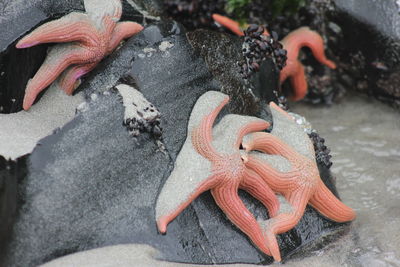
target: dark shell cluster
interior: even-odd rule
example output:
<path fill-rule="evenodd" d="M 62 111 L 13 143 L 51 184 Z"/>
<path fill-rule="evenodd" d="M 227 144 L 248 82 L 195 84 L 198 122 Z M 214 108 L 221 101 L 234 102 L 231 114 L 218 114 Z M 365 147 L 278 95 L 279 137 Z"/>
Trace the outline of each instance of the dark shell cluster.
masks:
<path fill-rule="evenodd" d="M 134 118 L 130 118 L 124 121 L 123 123 L 134 136 L 138 136 L 140 133 L 145 132 L 149 133 L 155 137 L 157 139 L 161 138 L 162 134 L 162 128 L 160 125 L 161 122 L 160 117 L 151 120 L 147 120 L 143 118 L 143 113 L 142 115 L 139 111 L 137 115 L 141 117 L 140 119 Z M 151 108 L 147 108 L 145 109 L 149 109 Z"/>
<path fill-rule="evenodd" d="M 314 132 L 312 132 L 309 136 L 313 143 L 316 156 L 316 160 L 319 165 L 323 165 L 329 169 L 332 165 L 331 158 L 332 156 L 328 153 L 330 153 L 330 149 L 325 146 L 325 142 L 324 138 L 321 138 L 318 133 Z"/>
<path fill-rule="evenodd" d="M 244 32 L 243 54 L 245 62 L 241 66 L 241 72 L 245 79 L 250 77 L 254 72 L 258 72 L 260 68 L 261 63 L 268 58 L 272 58 L 277 66 L 280 70 L 286 65 L 287 55 L 287 51 L 283 49 L 283 45 L 278 41 L 278 36 L 276 32 L 272 31 L 271 35 L 263 35 L 265 28 L 261 26 L 255 24 L 251 24 Z"/>

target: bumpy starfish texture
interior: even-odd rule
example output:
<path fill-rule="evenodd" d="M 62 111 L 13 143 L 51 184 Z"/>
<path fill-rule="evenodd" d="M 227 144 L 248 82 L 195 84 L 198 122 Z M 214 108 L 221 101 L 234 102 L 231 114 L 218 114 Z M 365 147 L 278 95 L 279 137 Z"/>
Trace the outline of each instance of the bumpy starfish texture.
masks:
<path fill-rule="evenodd" d="M 72 94 L 79 82 L 78 81 L 81 77 L 89 72 L 106 56 L 116 49 L 121 41 L 134 35 L 143 29 L 142 25 L 132 22 L 118 22 L 122 14 L 122 7 L 121 0 L 85 0 L 84 2 L 87 13 L 73 12 L 57 20 L 46 23 L 39 27 L 19 41 L 16 46 L 18 48 L 26 48 L 45 43 L 60 43 L 51 48 L 43 64 L 32 79 L 27 84 L 23 106 L 26 111 L 31 107 L 38 94 L 52 83 L 59 77 L 59 87 L 63 89 L 67 94 Z"/>
<path fill-rule="evenodd" d="M 244 149 L 249 152 L 248 160 L 245 165 L 261 176 L 271 189 L 275 192 L 283 195 L 291 206 L 290 210 L 285 212 L 281 212 L 273 218 L 260 223 L 264 229 L 264 234 L 267 241 L 267 245 L 271 253 L 275 260 L 280 261 L 281 259 L 279 248 L 275 235 L 286 232 L 296 226 L 303 215 L 307 204 L 311 205 L 320 213 L 328 219 L 338 222 L 346 222 L 355 219 L 355 212 L 336 198 L 324 184 L 319 175 L 318 167 L 316 165 L 314 149 L 311 141 L 302 127 L 296 124 L 292 117 L 273 103 L 270 106 L 273 117 L 273 129 L 271 133 L 260 132 L 247 135 L 243 140 L 242 144 Z M 249 151 L 260 151 L 264 153 L 252 152 Z M 277 156 L 282 159 L 277 160 Z"/>
<path fill-rule="evenodd" d="M 228 97 L 221 93 L 211 91 L 200 97 L 192 111 L 188 126 L 188 136 L 178 156 L 173 170 L 161 191 L 156 204 L 156 218 L 159 231 L 165 233 L 168 224 L 196 198 L 204 191 L 210 190 L 217 204 L 237 227 L 242 230 L 261 251 L 268 255 L 272 255 L 276 261 L 280 261 L 281 257 L 277 240 L 275 235 L 285 232 L 295 227 L 303 215 L 307 204 L 312 206 L 325 217 L 336 222 L 346 222 L 355 219 L 355 212 L 334 196 L 321 180 L 315 158 L 315 151 L 312 143 L 302 126 L 295 123 L 294 118 L 271 102 L 270 107 L 274 123 L 272 133 L 258 132 L 267 128 L 269 123 L 254 117 L 235 115 L 226 115 L 213 129 L 213 124 L 218 114 L 228 101 Z M 271 219 L 258 222 L 245 206 L 238 196 L 237 189 L 244 189 L 262 202 L 269 212 Z M 288 204 L 280 206 L 275 193 L 282 195 Z M 241 143 L 245 150 L 240 150 Z"/>
<path fill-rule="evenodd" d="M 212 132 L 213 123 L 219 112 L 228 101 L 228 97 L 221 93 L 211 91 L 199 98 L 192 112 L 188 127 L 188 136 L 176 160 L 174 169 L 163 187 L 156 204 L 156 218 L 159 231 L 165 234 L 167 225 L 171 221 L 196 198 L 205 191 L 210 190 L 217 204 L 234 224 L 245 233 L 260 250 L 270 255 L 262 230 L 255 218 L 245 206 L 238 195 L 238 189 L 242 188 L 261 201 L 268 210 L 271 217 L 275 216 L 279 208 L 279 203 L 274 193 L 265 183 L 257 173 L 245 167 L 244 163 L 247 159 L 246 155 L 242 155 L 239 149 L 243 136 L 249 133 L 262 130 L 268 128 L 268 123 L 263 120 L 253 117 L 234 115 L 226 115 Z"/>
<path fill-rule="evenodd" d="M 316 32 L 311 30 L 307 27 L 302 27 L 288 34 L 281 42 L 283 46 L 287 51 L 287 59 L 286 66 L 281 70 L 280 77 L 280 83 L 282 84 L 285 80 L 289 78 L 293 89 L 292 99 L 296 101 L 304 98 L 308 90 L 308 86 L 304 69 L 304 67 L 298 59 L 299 52 L 303 46 L 310 48 L 315 58 L 321 63 L 332 69 L 336 69 L 336 64 L 332 61 L 326 58 L 324 50 L 324 42 L 321 36 Z M 221 25 L 227 28 L 234 33 L 240 36 L 243 36 L 243 32 L 238 23 L 235 21 L 223 16 L 214 13 L 213 19 Z M 263 35 L 270 35 L 266 30 Z"/>

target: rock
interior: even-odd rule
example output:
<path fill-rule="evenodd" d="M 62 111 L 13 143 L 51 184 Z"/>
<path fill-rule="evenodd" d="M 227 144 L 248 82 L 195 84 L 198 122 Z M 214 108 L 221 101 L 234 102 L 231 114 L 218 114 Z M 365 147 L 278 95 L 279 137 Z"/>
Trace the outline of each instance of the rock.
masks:
<path fill-rule="evenodd" d="M 237 96 L 231 100 L 235 105 L 234 113 L 253 115 L 259 115 L 260 111 L 265 110 L 260 107 L 266 104 L 265 101 L 275 100 L 276 96 L 272 92 L 278 88 L 278 79 L 279 75 L 271 59 L 261 64 L 261 70 L 253 75 L 252 79 L 250 84 L 244 82 L 243 76 L 240 73 L 240 68 L 239 64 L 242 60 L 242 50 L 243 38 L 231 35 L 208 30 L 197 30 L 188 33 L 188 38 L 195 51 L 199 53 L 205 60 L 210 70 L 221 85 L 221 91 L 227 94 Z M 242 105 L 241 109 L 235 108 Z"/>
<path fill-rule="evenodd" d="M 233 99 L 249 99 L 245 101 L 232 101 L 228 110 L 237 113 L 253 113 L 268 119 L 267 111 L 261 106 L 250 107 L 248 103 L 257 103 L 250 96 L 227 86 L 231 78 L 240 85 L 240 80 L 235 75 L 233 62 L 223 57 L 236 58 L 241 50 L 235 51 L 235 43 L 229 47 L 226 37 L 217 34 L 214 42 L 209 44 L 210 51 L 201 50 L 193 41 L 189 42 L 185 31 L 177 22 L 162 22 L 146 27 L 144 31 L 129 40 L 117 51 L 104 60 L 87 78 L 80 87 L 88 102 L 73 120 L 52 135 L 42 139 L 31 154 L 22 160 L 26 160 L 22 167 L 16 165 L 15 171 L 21 173 L 17 184 L 12 171 L 0 169 L 2 186 L 5 190 L 0 193 L 0 207 L 9 207 L 0 213 L 7 217 L 0 219 L 2 230 L 0 234 L 11 233 L 10 238 L 0 239 L 0 245 L 6 248 L 4 257 L 0 259 L 1 266 L 31 266 L 41 264 L 61 256 L 94 248 L 130 243 L 151 245 L 162 253 L 161 259 L 170 261 L 194 263 L 269 263 L 272 259 L 261 254 L 240 231 L 235 228 L 215 204 L 208 192 L 204 193 L 186 209 L 170 224 L 166 235 L 158 234 L 155 223 L 154 207 L 159 190 L 173 168 L 174 161 L 186 137 L 186 128 L 191 110 L 199 96 L 209 90 L 219 90 L 224 87 Z M 124 81 L 139 90 L 147 101 L 155 106 L 161 112 L 162 144 L 164 151 L 150 133 L 142 132 L 134 139 L 124 125 L 124 110 L 121 97 L 113 87 Z M 282 255 L 286 259 L 320 237 L 345 229 L 342 224 L 331 223 L 309 208 L 297 227 L 279 238 Z M 259 203 L 241 191 L 241 196 L 248 207 L 257 216 L 265 218 L 266 212 Z M 321 169 L 321 176 L 331 189 L 335 187 L 327 169 Z M 218 53 L 214 52 L 221 41 L 231 52 L 222 54 L 221 60 L 217 59 Z M 224 70 L 220 73 L 209 63 L 214 63 Z M 260 93 L 261 102 L 271 100 Z M 17 206 L 7 205 L 17 197 Z M 16 209 L 18 214 L 14 223 L 13 215 Z"/>
<path fill-rule="evenodd" d="M 400 73 L 398 66 L 400 62 L 400 29 L 399 25 L 400 17 L 398 1 L 386 1 L 384 2 L 369 0 L 364 1 L 362 5 L 355 1 L 334 0 L 337 6 L 337 11 L 333 14 L 332 19 L 342 30 L 338 37 L 336 42 L 332 45 L 333 50 L 343 63 L 339 65 L 338 72 L 338 77 L 346 75 L 352 77 L 353 81 L 351 86 L 357 90 L 377 98 L 393 105 L 396 105 L 400 99 L 399 95 L 395 89 L 400 86 L 399 79 L 396 78 Z M 390 84 L 389 88 L 386 84 Z"/>
<path fill-rule="evenodd" d="M 22 157 L 15 161 L 8 160 L 1 156 L 0 157 L 0 241 L 0 259 L 4 259 L 6 251 L 6 246 L 10 240 L 13 225 L 17 215 L 17 207 L 21 205 L 20 199 L 17 194 L 18 194 L 17 190 L 18 184 L 27 175 L 26 158 L 28 157 Z M 0 262 L 0 266 L 4 266 L 1 264 Z"/>
<path fill-rule="evenodd" d="M 400 4 L 396 1 L 383 1 L 366 0 L 361 4 L 356 0 L 334 0 L 334 1 L 338 8 L 345 11 L 350 14 L 357 19 L 365 23 L 373 26 L 385 35 L 393 38 L 394 39 L 400 39 Z"/>

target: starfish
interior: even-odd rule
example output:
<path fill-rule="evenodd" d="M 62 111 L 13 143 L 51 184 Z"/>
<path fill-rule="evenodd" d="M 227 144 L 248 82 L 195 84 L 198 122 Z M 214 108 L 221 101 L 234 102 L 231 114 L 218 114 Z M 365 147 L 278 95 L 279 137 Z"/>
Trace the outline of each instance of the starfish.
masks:
<path fill-rule="evenodd" d="M 280 71 L 280 82 L 282 85 L 284 81 L 289 78 L 293 89 L 292 99 L 296 101 L 304 98 L 308 90 L 308 86 L 303 65 L 298 59 L 299 52 L 303 46 L 310 48 L 315 58 L 321 63 L 332 69 L 336 69 L 336 64 L 332 61 L 326 58 L 324 50 L 324 42 L 321 36 L 316 32 L 311 30 L 307 27 L 302 27 L 291 32 L 281 41 L 283 48 L 287 50 L 287 59 L 286 66 Z M 244 35 L 243 31 L 240 27 L 239 23 L 222 15 L 216 14 L 211 15 L 215 21 L 221 25 L 227 28 L 234 33 L 240 36 Z M 263 35 L 269 35 L 268 31 L 264 31 Z"/>
<path fill-rule="evenodd" d="M 309 204 L 325 217 L 336 222 L 346 222 L 355 219 L 355 212 L 334 196 L 321 180 L 315 158 L 315 153 L 312 142 L 301 126 L 296 124 L 290 115 L 271 102 L 270 107 L 273 118 L 273 130 L 269 133 L 264 132 L 252 133 L 246 136 L 243 140 L 242 146 L 249 154 L 245 165 L 261 176 L 271 189 L 275 192 L 283 195 L 291 206 L 290 210 L 280 213 L 271 219 L 260 223 L 264 228 L 263 232 L 267 241 L 267 245 L 271 253 L 275 260 L 280 261 L 281 259 L 279 248 L 275 235 L 286 232 L 296 226 L 303 215 L 307 204 Z M 254 150 L 264 152 L 250 152 Z M 278 162 L 276 157 L 281 158 Z"/>
<path fill-rule="evenodd" d="M 210 91 L 200 97 L 192 111 L 188 126 L 188 135 L 175 163 L 174 169 L 164 185 L 157 200 L 156 209 L 156 218 L 159 231 L 165 234 L 168 223 L 175 219 L 192 201 L 205 191 L 210 190 L 217 204 L 237 227 L 242 230 L 261 251 L 268 255 L 272 255 L 276 261 L 281 261 L 280 251 L 275 235 L 289 230 L 296 226 L 303 215 L 307 204 L 312 206 L 325 217 L 336 222 L 346 222 L 355 219 L 355 212 L 334 196 L 321 180 L 315 158 L 315 153 L 312 142 L 301 126 L 296 124 L 290 115 L 271 102 L 270 107 L 274 123 L 272 133 L 260 132 L 268 127 L 269 123 L 258 118 L 238 115 L 225 115 L 213 129 L 213 124 L 220 111 L 227 103 L 229 98 L 221 93 Z M 240 187 L 262 202 L 269 212 L 271 219 L 258 222 L 245 206 L 236 193 Z M 275 194 L 283 195 L 289 204 L 289 208 L 281 208 Z M 245 151 L 240 149 L 241 144 Z"/>
<path fill-rule="evenodd" d="M 257 221 L 238 196 L 238 188 L 243 189 L 259 200 L 268 210 L 271 217 L 275 216 L 279 209 L 279 203 L 274 192 L 269 188 L 257 173 L 245 167 L 246 155 L 242 155 L 239 149 L 243 136 L 249 133 L 266 129 L 270 125 L 265 121 L 254 117 L 235 115 L 226 115 L 216 127 L 214 133 L 212 129 L 213 123 L 218 114 L 227 103 L 229 98 L 222 93 L 210 91 L 199 98 L 192 112 L 188 127 L 188 136 L 178 156 L 173 170 L 161 191 L 156 204 L 156 217 L 158 229 L 162 233 L 166 232 L 167 225 L 195 199 L 203 192 L 210 190 L 217 204 L 234 224 L 249 237 L 254 244 L 263 252 L 270 255 L 262 229 Z"/>
<path fill-rule="evenodd" d="M 56 45 L 50 49 L 44 62 L 35 75 L 28 83 L 26 89 L 23 103 L 23 107 L 26 111 L 31 107 L 38 94 L 51 84 L 59 77 L 58 85 L 68 94 L 71 95 L 79 84 L 78 80 L 84 75 L 91 71 L 103 58 L 111 53 L 115 50 L 121 41 L 134 35 L 141 31 L 143 27 L 137 23 L 131 22 L 118 22 L 122 14 L 122 7 L 121 0 L 84 0 L 85 8 L 88 13 L 73 12 L 57 20 L 46 23 L 39 27 L 19 41 L 16 46 L 18 48 L 26 48 L 45 43 L 63 43 Z"/>

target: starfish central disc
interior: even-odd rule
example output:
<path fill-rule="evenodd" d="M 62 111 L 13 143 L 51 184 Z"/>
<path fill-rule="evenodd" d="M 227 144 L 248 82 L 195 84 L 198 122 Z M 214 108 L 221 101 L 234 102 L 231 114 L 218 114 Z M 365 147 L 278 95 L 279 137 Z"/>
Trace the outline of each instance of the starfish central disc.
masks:
<path fill-rule="evenodd" d="M 232 155 L 227 155 L 222 158 L 222 159 L 214 161 L 213 170 L 214 173 L 217 173 L 224 174 L 226 178 L 233 179 L 240 179 L 244 174 L 245 170 L 245 166 L 243 162 L 242 158 L 240 154 L 236 154 Z"/>

